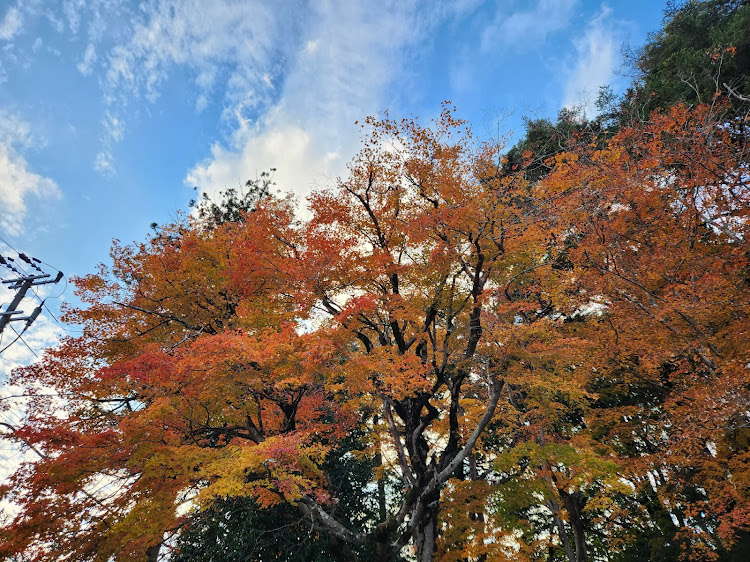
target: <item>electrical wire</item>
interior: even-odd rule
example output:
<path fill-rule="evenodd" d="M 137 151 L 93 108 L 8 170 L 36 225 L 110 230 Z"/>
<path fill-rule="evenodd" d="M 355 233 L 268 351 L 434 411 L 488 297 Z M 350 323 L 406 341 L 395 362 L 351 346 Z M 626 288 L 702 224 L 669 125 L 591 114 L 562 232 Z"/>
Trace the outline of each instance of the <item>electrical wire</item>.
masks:
<path fill-rule="evenodd" d="M 16 328 L 9 324 L 8 327 L 10 327 L 17 335 L 16 342 L 18 338 L 19 339 L 20 339 L 33 355 L 37 358 L 40 358 L 37 354 L 31 347 L 22 337 L 22 336 L 28 328 L 28 326 L 23 329 L 20 333 L 14 329 Z"/>
<path fill-rule="evenodd" d="M 14 252 L 15 252 L 19 257 L 21 253 L 14 247 L 3 238 L 0 235 L 0 240 Z M 28 274 L 27 273 L 23 267 L 15 260 L 13 260 L 14 264 L 16 264 L 24 274 Z M 10 269 L 9 265 L 3 264 L 5 265 Z"/>
<path fill-rule="evenodd" d="M 0 345 L 2 345 L 3 335 L 4 332 L 0 331 Z M 7 302 L 0 305 L 0 309 L 1 309 L 9 304 Z"/>
<path fill-rule="evenodd" d="M 1 236 L 0 237 L 0 241 L 2 242 L 18 254 L 19 252 L 9 243 Z"/>
<path fill-rule="evenodd" d="M 0 242 L 3 242 L 7 246 L 14 252 L 19 256 L 21 256 L 21 252 L 20 252 L 13 246 L 0 236 Z M 52 265 L 37 258 L 29 258 L 47 266 L 57 272 L 61 272 L 62 271 Z M 19 263 L 19 267 L 26 273 L 22 266 L 21 267 Z M 66 281 L 66 287 L 67 285 L 67 279 Z"/>
<path fill-rule="evenodd" d="M 45 302 L 47 298 L 52 299 L 56 299 L 60 298 L 65 291 L 68 283 L 66 278 L 65 280 L 65 287 L 62 292 L 58 295 L 53 297 L 49 297 L 42 299 L 38 293 L 35 288 L 32 287 L 31 289 L 36 298 L 40 300 L 44 308 L 47 312 L 61 329 L 70 334 L 75 334 L 77 335 L 83 333 L 83 329 L 72 330 L 64 325 L 55 315 Z"/>
<path fill-rule="evenodd" d="M 14 344 L 21 336 L 19 333 L 16 338 L 7 345 L 4 348 L 0 349 L 0 354 L 1 354 Z"/>

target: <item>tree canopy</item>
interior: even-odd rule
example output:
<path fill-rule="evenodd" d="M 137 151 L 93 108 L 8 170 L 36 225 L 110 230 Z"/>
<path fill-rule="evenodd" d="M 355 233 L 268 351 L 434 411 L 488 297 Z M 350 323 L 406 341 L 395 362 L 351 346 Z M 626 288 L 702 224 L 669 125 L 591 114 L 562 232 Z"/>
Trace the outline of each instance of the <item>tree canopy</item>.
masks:
<path fill-rule="evenodd" d="M 729 95 L 734 104 L 747 106 L 747 95 L 750 90 L 750 77 L 747 70 L 750 66 L 750 40 L 747 33 L 750 28 L 750 4 L 745 0 L 690 0 L 680 3 L 672 2 L 667 7 L 663 28 L 653 35 L 637 56 L 635 66 L 642 75 L 638 88 L 643 96 L 650 98 L 649 107 L 665 107 L 678 102 L 693 104 L 710 103 L 717 94 Z"/>

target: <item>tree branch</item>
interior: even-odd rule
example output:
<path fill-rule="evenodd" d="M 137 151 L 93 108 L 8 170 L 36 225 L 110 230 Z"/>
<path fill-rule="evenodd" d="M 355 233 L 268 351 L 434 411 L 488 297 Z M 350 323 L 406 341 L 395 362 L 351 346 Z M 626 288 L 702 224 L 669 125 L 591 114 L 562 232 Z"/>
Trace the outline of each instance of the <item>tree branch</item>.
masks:
<path fill-rule="evenodd" d="M 493 416 L 505 383 L 504 379 L 500 380 L 493 378 L 492 383 L 488 406 L 483 416 L 480 420 L 464 446 L 449 464 L 435 476 L 436 484 L 440 484 L 448 480 L 455 470 L 464 460 L 471 451 Z"/>
<path fill-rule="evenodd" d="M 312 521 L 317 522 L 316 529 L 329 533 L 342 540 L 351 543 L 360 545 L 366 543 L 367 537 L 363 532 L 354 532 L 347 528 L 325 511 L 312 498 L 306 497 L 302 497 L 297 504 L 304 514 L 310 516 Z"/>

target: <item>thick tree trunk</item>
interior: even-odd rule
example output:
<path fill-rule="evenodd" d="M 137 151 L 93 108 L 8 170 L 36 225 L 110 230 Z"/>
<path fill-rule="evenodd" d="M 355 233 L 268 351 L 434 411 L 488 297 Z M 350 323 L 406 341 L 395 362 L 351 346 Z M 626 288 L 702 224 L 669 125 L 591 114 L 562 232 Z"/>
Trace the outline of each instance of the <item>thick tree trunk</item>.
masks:
<path fill-rule="evenodd" d="M 561 496 L 564 505 L 569 515 L 569 522 L 573 531 L 575 546 L 575 559 L 570 562 L 588 562 L 587 546 L 585 542 L 584 525 L 582 517 L 582 498 L 579 490 L 572 493 L 561 492 Z"/>
<path fill-rule="evenodd" d="M 434 555 L 436 547 L 437 529 L 437 522 L 439 507 L 440 492 L 437 491 L 427 498 L 427 506 L 421 519 L 415 531 L 414 540 L 417 551 L 417 562 L 433 562 Z"/>
<path fill-rule="evenodd" d="M 377 562 L 392 562 L 391 551 L 390 546 L 388 542 L 380 541 L 376 543 L 376 557 Z"/>
<path fill-rule="evenodd" d="M 569 562 L 576 562 L 576 554 L 568 536 L 563 519 L 559 515 L 560 508 L 556 501 L 550 499 L 547 503 L 549 508 L 552 512 L 555 525 L 557 527 L 558 535 L 567 555 Z"/>
<path fill-rule="evenodd" d="M 495 412 L 505 380 L 492 379 L 488 405 L 482 417 L 462 447 L 457 448 L 438 462 L 433 454 L 428 460 L 429 446 L 423 434 L 425 430 L 440 414 L 424 397 L 408 398 L 402 401 L 388 401 L 404 423 L 405 445 L 409 455 L 408 465 L 402 449 L 400 453 L 405 479 L 409 484 L 401 509 L 392 519 L 380 510 L 381 521 L 372 532 L 352 531 L 347 525 L 337 520 L 310 497 L 304 495 L 297 504 L 304 515 L 312 520 L 316 528 L 352 545 L 363 545 L 368 543 L 376 547 L 376 561 L 381 562 L 391 562 L 396 559 L 401 549 L 411 540 L 417 550 L 417 562 L 433 562 L 436 546 L 438 517 L 442 487 L 457 471 L 470 454 Z M 394 431 L 398 450 L 400 441 L 398 433 Z M 406 523 L 408 528 L 399 532 L 399 527 Z"/>
<path fill-rule="evenodd" d="M 336 562 L 359 562 L 360 559 L 355 552 L 351 549 L 347 543 L 331 536 L 331 554 Z"/>
<path fill-rule="evenodd" d="M 152 546 L 147 549 L 146 554 L 147 562 L 156 562 L 159 560 L 159 556 L 161 544 L 156 545 Z"/>
<path fill-rule="evenodd" d="M 395 557 L 391 547 L 391 533 L 386 520 L 382 517 L 382 522 L 377 525 L 372 536 L 375 546 L 376 556 L 376 562 L 392 562 Z"/>

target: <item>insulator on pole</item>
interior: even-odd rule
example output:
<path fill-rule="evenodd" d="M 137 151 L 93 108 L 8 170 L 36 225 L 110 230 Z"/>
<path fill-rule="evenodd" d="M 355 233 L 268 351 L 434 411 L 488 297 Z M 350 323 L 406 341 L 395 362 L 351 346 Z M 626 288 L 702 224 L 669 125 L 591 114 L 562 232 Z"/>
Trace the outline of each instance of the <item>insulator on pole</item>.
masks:
<path fill-rule="evenodd" d="M 44 301 L 42 301 L 40 305 L 35 308 L 31 314 L 27 319 L 26 324 L 26 328 L 30 327 L 33 322 L 34 322 L 41 312 L 42 308 L 44 305 Z"/>

